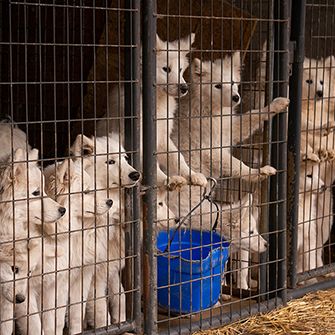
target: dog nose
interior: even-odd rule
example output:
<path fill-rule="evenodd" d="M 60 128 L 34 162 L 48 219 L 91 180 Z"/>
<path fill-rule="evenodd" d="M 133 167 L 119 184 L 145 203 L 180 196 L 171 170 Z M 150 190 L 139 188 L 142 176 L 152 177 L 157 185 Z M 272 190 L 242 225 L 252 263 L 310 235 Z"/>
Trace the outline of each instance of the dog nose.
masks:
<path fill-rule="evenodd" d="M 15 302 L 19 304 L 25 301 L 25 296 L 21 294 L 16 294 L 15 298 Z"/>
<path fill-rule="evenodd" d="M 323 91 L 319 90 L 316 92 L 316 93 L 318 97 L 321 97 L 319 98 L 323 97 Z"/>
<path fill-rule="evenodd" d="M 186 94 L 188 91 L 188 85 L 186 84 L 180 84 L 180 91 L 182 94 Z"/>
<path fill-rule="evenodd" d="M 134 171 L 129 174 L 129 178 L 134 181 L 135 181 L 139 180 L 140 176 L 140 173 L 138 171 Z"/>
<path fill-rule="evenodd" d="M 60 208 L 58 210 L 62 217 L 66 212 L 66 208 L 62 207 L 58 207 Z"/>
<path fill-rule="evenodd" d="M 112 199 L 108 199 L 106 202 L 106 203 L 109 208 L 112 207 L 113 203 L 113 200 Z"/>
<path fill-rule="evenodd" d="M 322 193 L 326 191 L 326 187 L 327 186 L 323 185 L 320 187 L 320 191 L 318 192 Z"/>
<path fill-rule="evenodd" d="M 238 95 L 234 95 L 232 98 L 233 101 L 237 103 L 239 102 L 240 98 L 240 96 Z"/>

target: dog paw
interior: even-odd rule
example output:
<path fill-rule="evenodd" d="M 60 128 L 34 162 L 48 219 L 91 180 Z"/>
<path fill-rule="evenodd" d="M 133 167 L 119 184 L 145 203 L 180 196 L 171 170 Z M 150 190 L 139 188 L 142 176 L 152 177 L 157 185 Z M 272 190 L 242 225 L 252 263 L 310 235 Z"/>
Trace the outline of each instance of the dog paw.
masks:
<path fill-rule="evenodd" d="M 321 161 L 318 155 L 313 152 L 308 152 L 301 155 L 302 162 L 303 161 L 309 161 L 307 160 L 318 163 Z"/>
<path fill-rule="evenodd" d="M 182 186 L 187 185 L 187 181 L 184 177 L 180 176 L 173 176 L 169 178 L 168 183 L 168 187 L 169 191 L 173 191 L 177 189 L 180 189 Z"/>
<path fill-rule="evenodd" d="M 327 150 L 327 156 L 328 154 L 327 160 L 329 161 L 333 161 L 335 158 L 335 150 L 331 149 L 329 150 Z"/>
<path fill-rule="evenodd" d="M 284 111 L 288 106 L 290 102 L 291 101 L 287 98 L 279 97 L 273 100 L 270 105 L 270 112 L 274 113 L 278 113 Z"/>
<path fill-rule="evenodd" d="M 269 176 L 274 175 L 278 172 L 277 171 L 274 167 L 267 165 L 261 168 L 260 169 L 260 175 L 265 176 Z"/>
<path fill-rule="evenodd" d="M 192 185 L 196 185 L 204 187 L 206 187 L 207 183 L 207 179 L 206 178 L 202 173 L 195 173 L 190 176 L 190 182 Z"/>
<path fill-rule="evenodd" d="M 323 162 L 327 160 L 329 160 L 328 155 L 328 150 L 323 148 L 322 148 L 318 150 L 318 154 L 321 162 Z"/>
<path fill-rule="evenodd" d="M 227 294 L 222 294 L 221 297 L 222 301 L 227 301 L 232 299 L 232 296 Z"/>
<path fill-rule="evenodd" d="M 258 281 L 251 278 L 250 278 L 249 282 L 250 286 L 250 288 L 257 288 L 258 286 Z"/>

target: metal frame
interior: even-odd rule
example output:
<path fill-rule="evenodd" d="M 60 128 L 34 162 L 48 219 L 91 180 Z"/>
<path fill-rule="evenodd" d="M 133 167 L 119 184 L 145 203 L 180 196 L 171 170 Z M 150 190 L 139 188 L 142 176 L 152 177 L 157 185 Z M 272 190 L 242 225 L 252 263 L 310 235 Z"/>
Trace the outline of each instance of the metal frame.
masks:
<path fill-rule="evenodd" d="M 119 334 L 126 332 L 153 334 L 186 334 L 223 325 L 248 316 L 271 310 L 311 291 L 335 287 L 335 279 L 323 280 L 315 284 L 298 287 L 299 283 L 335 271 L 334 258 L 320 268 L 297 273 L 298 253 L 297 248 L 299 187 L 302 92 L 305 51 L 306 9 L 310 1 L 266 0 L 258 3 L 233 0 L 226 7 L 230 14 L 226 14 L 221 3 L 221 14 L 217 16 L 215 0 L 205 2 L 189 2 L 190 12 L 186 15 L 182 11 L 182 0 L 166 2 L 166 12 L 161 13 L 162 3 L 155 0 L 132 0 L 118 1 L 114 9 L 107 1 L 95 0 L 88 5 L 85 0 L 79 0 L 78 4 L 56 4 L 56 0 L 49 2 L 4 1 L 0 2 L 0 13 L 4 18 L 0 24 L 0 72 L 1 118 L 7 113 L 14 119 L 26 105 L 26 110 L 16 124 L 25 129 L 33 141 L 32 145 L 40 147 L 44 155 L 40 161 L 44 166 L 54 160 L 67 158 L 65 151 L 59 153 L 59 145 L 71 144 L 71 136 L 86 132 L 86 122 L 96 125 L 99 120 L 113 121 L 113 117 L 100 115 L 99 85 L 105 85 L 109 104 L 109 85 L 119 84 L 118 103 L 124 105 L 124 115 L 118 118 L 125 124 L 124 144 L 132 166 L 143 171 L 142 186 L 124 190 L 125 199 L 125 257 L 118 260 L 120 266 L 123 259 L 126 264 L 124 275 L 128 321 L 99 329 L 85 330 L 83 334 Z M 264 98 L 268 103 L 275 97 L 286 96 L 289 84 L 290 105 L 288 114 L 282 113 L 266 124 L 262 136 L 263 164 L 270 163 L 279 171 L 276 175 L 258 185 L 261 190 L 260 228 L 269 241 L 269 248 L 257 261 L 251 262 L 232 256 L 225 274 L 228 280 L 221 293 L 230 293 L 234 299 L 208 309 L 186 314 L 168 312 L 163 317 L 157 303 L 157 175 L 157 154 L 165 154 L 157 151 L 156 100 L 156 33 L 160 28 L 158 18 L 167 20 L 165 30 L 166 39 L 172 40 L 170 18 L 178 19 L 177 35 L 183 37 L 182 20 L 190 19 L 185 30 L 196 32 L 201 42 L 189 53 L 212 61 L 225 56 L 227 51 L 223 46 L 224 29 L 229 30 L 230 40 L 228 51 L 241 50 L 251 54 L 244 57 L 252 73 L 256 53 L 261 54 L 261 47 L 252 47 L 252 43 L 261 43 L 262 33 L 259 27 L 257 42 L 244 43 L 247 22 L 267 23 L 267 59 Z M 248 268 L 250 281 L 252 269 L 257 272 L 259 281 L 257 289 L 242 289 L 234 286 L 233 277 L 244 265 Z M 241 197 L 246 191 L 240 181 L 236 182 L 230 177 L 224 177 L 222 182 L 228 195 Z M 221 46 L 210 50 L 202 45 L 206 42 L 206 24 L 213 42 L 216 23 L 222 26 Z M 254 16 L 238 18 L 237 9 L 251 11 L 255 5 L 260 13 L 267 8 L 268 18 L 260 20 Z M 117 44 L 109 40 L 109 13 L 116 14 Z M 118 73 L 111 81 L 109 58 L 113 56 L 109 48 L 117 53 Z M 256 85 L 255 74 L 242 79 L 242 98 L 249 93 L 244 84 Z M 101 71 L 106 77 L 100 77 L 98 61 L 100 47 L 105 49 L 105 68 Z M 92 96 L 91 114 L 86 116 L 84 99 L 90 88 Z M 50 153 L 45 142 L 48 131 L 54 129 L 54 145 Z M 240 20 L 240 39 L 236 45 L 234 41 L 235 20 Z M 36 73 L 30 78 L 28 61 L 35 52 L 36 58 L 33 67 Z M 45 62 L 49 57 L 55 68 L 52 74 L 47 73 Z M 64 70 L 60 80 L 55 65 L 61 57 L 60 66 Z M 26 62 L 24 75 L 18 74 L 22 61 Z M 94 50 L 90 59 L 85 62 L 89 47 Z M 177 13 L 170 13 L 168 9 L 177 3 Z M 55 107 L 51 117 L 45 111 L 50 106 Z M 59 13 L 63 13 L 62 24 L 56 23 Z M 28 30 L 30 19 L 36 23 L 36 27 Z M 87 42 L 85 35 L 89 29 L 93 30 Z M 80 29 L 71 31 L 72 24 L 78 24 Z M 73 67 L 74 63 L 80 70 L 77 77 Z M 320 4 L 313 0 L 311 7 L 317 8 Z M 124 98 L 120 94 L 120 85 L 124 86 Z M 57 115 L 57 109 L 61 105 L 63 115 Z M 77 97 L 73 92 L 75 85 L 79 87 Z M 332 7 L 335 23 L 335 5 L 323 4 Z M 76 64 L 75 55 L 80 55 L 80 64 Z M 334 241 L 329 241 L 329 249 L 334 248 Z M 231 21 L 225 25 L 224 19 L 227 15 Z M 318 43 L 322 36 L 318 26 Z M 105 41 L 99 39 L 100 33 L 105 35 Z M 208 105 L 213 106 L 214 102 L 212 96 Z M 105 30 L 99 18 L 105 20 Z M 200 79 L 200 85 L 210 84 Z M 48 92 L 54 98 L 48 102 Z M 217 210 L 211 201 L 211 211 Z M 139 198 L 144 192 L 143 205 Z M 95 256 L 95 274 L 98 263 Z M 234 118 L 232 110 L 229 123 Z M 214 90 L 211 76 L 211 92 Z M 221 217 L 219 224 L 222 228 L 223 221 Z M 141 241 L 143 222 L 143 245 Z M 43 29 L 50 26 L 51 32 Z M 20 16 L 23 23 L 18 26 Z M 238 211 L 242 214 L 242 203 Z M 89 75 L 89 61 L 92 67 Z M 251 37 L 256 28 L 252 27 Z M 191 277 L 191 285 L 196 281 Z"/>

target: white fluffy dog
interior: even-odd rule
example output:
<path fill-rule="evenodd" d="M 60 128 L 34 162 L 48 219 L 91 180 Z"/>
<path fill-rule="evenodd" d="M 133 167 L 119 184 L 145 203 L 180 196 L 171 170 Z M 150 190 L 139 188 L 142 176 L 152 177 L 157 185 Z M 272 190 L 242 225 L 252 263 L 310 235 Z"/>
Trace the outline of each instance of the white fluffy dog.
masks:
<path fill-rule="evenodd" d="M 21 235 L 25 232 L 27 237 L 41 236 L 41 232 L 49 225 L 54 226 L 54 223 L 62 217 L 65 213 L 66 209 L 47 196 L 44 190 L 44 178 L 40 170 L 37 165 L 38 154 L 38 150 L 34 149 L 27 153 L 24 149 L 19 148 L 14 152 L 13 162 L 9 155 L 6 160 L 3 160 L 0 166 L 0 201 L 0 235 L 10 235 L 15 237 L 15 233 Z"/>
<path fill-rule="evenodd" d="M 236 144 L 248 138 L 257 130 L 263 127 L 264 120 L 268 120 L 276 114 L 286 109 L 289 103 L 288 98 L 276 98 L 269 106 L 240 115 L 234 115 L 234 109 L 240 102 L 237 83 L 240 79 L 240 55 L 237 51 L 233 56 L 215 60 L 213 63 L 209 61 L 202 62 L 198 59 L 194 59 L 192 64 L 190 93 L 180 100 L 180 113 L 179 126 L 175 126 L 172 139 L 179 144 L 179 148 L 182 152 L 192 150 L 189 161 L 192 168 L 205 174 L 217 178 L 223 176 L 232 176 L 246 178 L 258 178 L 259 174 L 264 177 L 275 174 L 276 170 L 268 165 L 258 169 L 250 168 L 231 154 L 231 147 Z M 192 134 L 200 134 L 193 137 Z"/>
<path fill-rule="evenodd" d="M 193 212 L 191 217 L 185 223 L 192 229 L 212 230 L 216 219 L 218 223 L 216 230 L 223 235 L 226 239 L 230 241 L 232 246 L 232 253 L 239 256 L 242 265 L 237 272 L 237 286 L 245 289 L 249 289 L 248 280 L 248 275 L 249 271 L 248 266 L 251 252 L 259 254 L 267 250 L 267 242 L 260 234 L 257 227 L 257 223 L 252 213 L 252 195 L 246 195 L 241 201 L 231 204 L 217 204 L 218 212 L 215 205 L 207 201 L 203 202 L 201 206 Z M 169 201 L 169 206 L 173 212 L 182 218 L 186 216 L 192 208 L 198 204 L 201 196 L 201 191 L 199 187 L 194 186 L 182 188 L 177 197 L 174 192 L 170 192 Z"/>
<path fill-rule="evenodd" d="M 166 171 L 170 176 L 168 183 L 171 190 L 184 185 L 188 182 L 196 185 L 205 186 L 207 182 L 205 176 L 190 169 L 186 163 L 183 155 L 179 153 L 175 145 L 170 137 L 172 132 L 174 115 L 177 109 L 177 99 L 185 96 L 188 92 L 188 86 L 183 76 L 185 71 L 188 66 L 188 60 L 187 55 L 194 40 L 195 34 L 192 34 L 179 40 L 169 42 L 161 40 L 157 34 L 156 45 L 156 50 L 157 54 L 156 63 L 157 70 L 156 75 L 157 88 L 156 89 L 156 111 L 158 164 L 157 169 L 157 179 L 159 187 L 167 183 L 167 178 Z M 114 117 L 124 117 L 123 105 L 119 106 L 119 100 L 123 104 L 124 96 L 124 87 L 120 89 L 116 87 L 111 91 L 110 100 L 109 116 Z M 109 121 L 109 127 L 104 120 L 97 123 L 97 136 L 105 135 L 109 132 L 120 132 L 124 134 L 123 128 L 119 126 L 119 119 Z M 170 152 L 169 157 L 169 166 L 167 169 L 167 152 Z M 120 116 L 117 114 L 120 109 Z"/>
<path fill-rule="evenodd" d="M 36 243 L 32 239 L 29 244 L 24 237 L 13 243 L 13 236 L 1 236 L 0 252 L 0 335 L 11 335 L 13 332 L 13 320 L 15 313 L 15 304 L 18 305 L 24 302 L 27 297 L 27 286 L 28 278 L 39 262 L 39 258 L 35 248 Z M 17 235 L 15 239 L 19 239 Z"/>
<path fill-rule="evenodd" d="M 107 258 L 106 254 L 108 239 L 108 228 L 106 225 L 106 218 L 102 219 L 105 215 L 112 207 L 113 201 L 107 198 L 107 192 L 103 190 L 95 191 L 93 180 L 90 176 L 83 168 L 81 160 L 74 162 L 70 159 L 64 161 L 56 166 L 49 167 L 45 172 L 47 176 L 47 190 L 50 196 L 54 196 L 61 203 L 69 207 L 70 212 L 69 217 L 63 219 L 57 227 L 61 232 L 72 231 L 69 238 L 70 248 L 69 252 L 71 257 L 67 265 L 70 269 L 70 289 L 69 294 L 70 300 L 69 315 L 69 333 L 73 334 L 82 332 L 83 319 L 85 316 L 85 306 L 90 286 L 95 272 L 106 266 Z M 101 308 L 99 316 L 103 319 L 102 324 L 95 326 L 99 327 L 106 325 L 107 309 L 107 302 L 106 299 L 97 303 L 97 308 Z M 66 237 L 61 235 L 58 237 L 62 240 Z"/>
<path fill-rule="evenodd" d="M 322 255 L 322 246 L 317 246 L 318 235 L 322 235 L 320 229 L 318 229 L 317 218 L 317 202 L 318 198 L 324 190 L 324 182 L 320 177 L 319 166 L 316 162 L 305 161 L 301 163 L 299 189 L 299 201 L 298 224 L 298 241 L 297 246 L 298 252 L 297 273 L 310 270 L 317 268 L 317 248 L 319 248 Z"/>

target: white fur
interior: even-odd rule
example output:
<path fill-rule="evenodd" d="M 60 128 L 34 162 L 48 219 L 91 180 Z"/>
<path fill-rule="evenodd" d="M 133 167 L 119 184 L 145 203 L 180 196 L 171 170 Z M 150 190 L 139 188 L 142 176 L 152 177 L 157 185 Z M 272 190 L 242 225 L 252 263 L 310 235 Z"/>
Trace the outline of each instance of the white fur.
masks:
<path fill-rule="evenodd" d="M 189 95 L 180 100 L 180 115 L 179 126 L 175 126 L 172 139 L 179 144 L 179 150 L 184 151 L 193 150 L 189 161 L 192 168 L 205 174 L 217 178 L 224 175 L 229 176 L 238 176 L 252 180 L 260 176 L 263 178 L 277 172 L 273 167 L 265 166 L 259 169 L 252 169 L 236 158 L 232 156 L 231 151 L 232 146 L 250 137 L 258 129 L 262 129 L 263 121 L 286 109 L 290 100 L 286 98 L 276 98 L 269 106 L 240 115 L 234 115 L 234 107 L 238 105 L 240 101 L 236 82 L 240 82 L 240 56 L 238 52 L 232 56 L 213 62 L 201 62 L 197 59 L 193 60 L 191 73 L 192 79 Z"/>
<path fill-rule="evenodd" d="M 15 125 L 12 125 L 8 123 L 0 123 L 0 141 L 1 145 L 0 156 L 0 160 L 6 159 L 7 157 L 12 155 L 12 152 L 14 152 L 19 148 L 24 149 L 30 152 L 31 148 L 27 140 L 26 134 Z"/>
<path fill-rule="evenodd" d="M 0 182 L 0 234 L 9 235 L 14 236 L 14 230 L 20 234 L 25 231 L 27 237 L 40 236 L 41 232 L 42 226 L 54 225 L 54 223 L 62 217 L 64 208 L 47 196 L 44 190 L 44 178 L 40 170 L 37 165 L 38 154 L 38 150 L 34 149 L 27 153 L 24 149 L 18 148 L 14 154 L 13 161 L 8 157 L 6 161 L 3 161 L 0 167 L 0 173 L 1 177 Z"/>
<path fill-rule="evenodd" d="M 68 301 L 71 305 L 69 311 L 69 334 L 82 333 L 82 311 L 85 316 L 85 305 L 90 285 L 94 274 L 94 262 L 106 261 L 106 251 L 107 227 L 99 224 L 99 218 L 107 213 L 111 207 L 104 191 L 96 191 L 90 177 L 83 169 L 80 161 L 65 160 L 61 163 L 49 167 L 45 170 L 46 180 L 46 187 L 48 194 L 69 209 L 68 214 L 58 221 L 56 227 L 47 230 L 48 237 L 43 238 L 46 245 L 54 244 L 57 251 L 62 250 L 55 263 L 55 258 L 43 258 L 43 267 L 36 270 L 34 274 L 39 275 L 44 271 L 43 282 L 38 275 L 31 283 L 30 300 L 34 302 L 34 306 L 20 306 L 21 316 L 27 314 L 27 307 L 30 313 L 40 311 L 42 301 L 44 310 L 42 314 L 44 334 L 62 334 L 65 320 L 65 307 Z M 27 318 L 19 318 L 19 325 L 24 333 L 37 334 L 41 327 L 36 319 L 32 322 L 29 317 L 29 329 L 27 329 Z M 107 303 L 105 299 L 105 311 L 107 311 Z M 43 295 L 43 301 L 39 300 Z M 100 263 L 96 269 L 100 268 Z"/>
<path fill-rule="evenodd" d="M 34 270 L 38 263 L 39 259 L 35 250 L 34 243 L 29 243 L 22 235 L 20 241 L 12 242 L 13 237 L 11 236 L 6 237 L 2 235 L 1 238 L 2 243 L 0 246 L 0 325 L 0 335 L 11 335 L 13 331 L 13 320 L 15 313 L 15 307 L 27 299 L 27 282 L 32 270 Z M 17 235 L 15 239 L 20 239 Z M 9 242 L 4 243 L 5 239 Z"/>
<path fill-rule="evenodd" d="M 320 177 L 318 164 L 307 161 L 301 163 L 299 189 L 299 201 L 298 224 L 298 239 L 297 248 L 298 252 L 297 271 L 298 272 L 308 271 L 317 268 L 317 245 L 318 231 L 316 217 L 317 219 L 317 198 L 322 191 L 323 193 L 324 183 Z M 319 246 L 320 249 L 322 253 L 322 246 Z"/>
<path fill-rule="evenodd" d="M 164 42 L 157 35 L 156 44 L 156 65 L 157 69 L 156 74 L 156 113 L 158 165 L 157 166 L 157 181 L 159 186 L 169 184 L 170 189 L 174 189 L 180 187 L 188 182 L 196 185 L 205 186 L 207 183 L 205 176 L 190 169 L 181 153 L 177 149 L 174 143 L 171 139 L 174 115 L 177 109 L 177 103 L 176 98 L 181 98 L 187 94 L 188 88 L 183 75 L 188 65 L 188 60 L 187 55 L 194 40 L 195 34 L 191 35 L 176 41 L 168 42 Z M 104 117 L 124 117 L 124 87 L 120 88 L 116 87 L 110 92 L 110 102 L 109 111 Z M 124 131 L 121 120 L 116 119 L 108 121 L 108 125 L 104 119 L 97 123 L 97 135 L 105 135 L 112 132 L 120 132 L 124 135 Z M 170 152 L 168 162 L 166 152 Z M 167 182 L 167 174 L 171 176 Z"/>
<path fill-rule="evenodd" d="M 267 247 L 267 243 L 260 234 L 257 227 L 257 223 L 252 213 L 252 196 L 247 195 L 242 201 L 230 205 L 226 204 L 223 205 L 218 203 L 219 211 L 218 224 L 217 229 L 225 238 L 231 242 L 232 248 L 232 253 L 236 256 L 237 253 L 243 262 L 249 262 L 250 252 L 259 254 L 265 251 Z M 202 193 L 199 187 L 193 186 L 183 188 L 177 196 L 174 191 L 170 193 L 168 205 L 172 211 L 182 218 L 186 216 L 192 208 L 194 208 L 200 201 Z M 186 221 L 186 225 L 193 229 L 212 230 L 217 216 L 217 211 L 215 206 L 206 201 L 198 209 L 193 212 L 191 217 Z M 248 289 L 248 266 L 245 265 L 237 270 L 237 285 L 244 289 Z"/>

